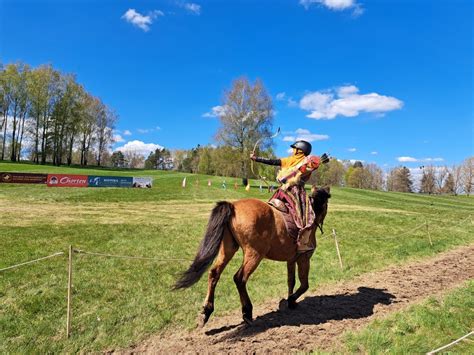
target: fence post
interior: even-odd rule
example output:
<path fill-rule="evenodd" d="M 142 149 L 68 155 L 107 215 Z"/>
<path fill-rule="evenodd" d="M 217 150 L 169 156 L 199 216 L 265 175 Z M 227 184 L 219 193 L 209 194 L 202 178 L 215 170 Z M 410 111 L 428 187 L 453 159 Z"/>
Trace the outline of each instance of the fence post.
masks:
<path fill-rule="evenodd" d="M 67 319 L 66 330 L 67 338 L 69 338 L 71 333 L 71 318 L 72 312 L 71 314 L 72 298 L 72 267 L 73 249 L 71 244 L 69 247 L 68 269 L 68 278 L 67 299 Z"/>
<path fill-rule="evenodd" d="M 431 246 L 433 247 L 433 245 L 429 229 L 429 225 L 427 220 L 426 222 L 426 230 L 428 235 L 429 241 Z"/>
<path fill-rule="evenodd" d="M 343 270 L 342 258 L 341 257 L 339 248 L 337 238 L 335 229 L 332 229 L 332 231 L 334 238 L 337 252 L 339 260 L 339 262 L 341 270 Z"/>

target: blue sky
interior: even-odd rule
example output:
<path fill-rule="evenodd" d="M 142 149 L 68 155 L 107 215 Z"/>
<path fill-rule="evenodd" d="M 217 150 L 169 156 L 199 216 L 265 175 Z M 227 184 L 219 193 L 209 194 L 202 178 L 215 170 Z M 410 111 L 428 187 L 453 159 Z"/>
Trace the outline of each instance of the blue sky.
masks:
<path fill-rule="evenodd" d="M 353 159 L 377 163 L 380 167 L 458 164 L 473 153 L 473 4 L 467 0 L 334 0 L 190 1 L 54 0 L 0 0 L 0 57 L 4 64 L 21 60 L 34 66 L 48 62 L 62 71 L 76 73 L 79 82 L 119 113 L 116 148 L 124 146 L 142 148 L 159 146 L 174 149 L 215 143 L 213 137 L 219 124 L 215 109 L 222 104 L 223 93 L 237 77 L 260 78 L 273 98 L 275 111 L 274 127 L 281 127 L 282 133 L 275 141 L 277 155 L 285 155 L 291 140 L 298 137 L 312 140 L 314 154 L 328 152 L 341 159 Z"/>

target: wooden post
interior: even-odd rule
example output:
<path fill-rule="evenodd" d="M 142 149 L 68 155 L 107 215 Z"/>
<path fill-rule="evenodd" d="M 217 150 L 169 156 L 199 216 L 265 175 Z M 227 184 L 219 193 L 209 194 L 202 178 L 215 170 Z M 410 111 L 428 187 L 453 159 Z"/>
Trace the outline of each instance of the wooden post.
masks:
<path fill-rule="evenodd" d="M 426 222 L 426 230 L 428 235 L 429 241 L 431 246 L 433 247 L 433 245 L 429 229 L 429 225 L 427 220 Z"/>
<path fill-rule="evenodd" d="M 342 258 L 341 257 L 339 248 L 337 238 L 335 229 L 332 229 L 332 231 L 334 238 L 337 252 L 339 260 L 339 262 L 341 270 L 343 270 Z"/>
<path fill-rule="evenodd" d="M 67 338 L 69 338 L 71 333 L 71 310 L 72 302 L 71 304 L 72 298 L 72 263 L 73 249 L 71 244 L 69 247 L 68 272 L 68 279 L 67 300 L 67 319 L 66 330 Z"/>

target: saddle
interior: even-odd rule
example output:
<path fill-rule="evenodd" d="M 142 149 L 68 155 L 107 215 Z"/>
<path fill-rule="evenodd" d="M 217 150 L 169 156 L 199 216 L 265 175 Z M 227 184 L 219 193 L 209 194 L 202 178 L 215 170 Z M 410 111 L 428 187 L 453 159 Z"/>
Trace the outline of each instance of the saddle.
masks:
<path fill-rule="evenodd" d="M 316 246 L 310 243 L 310 239 L 311 229 L 300 229 L 297 225 L 294 218 L 287 205 L 281 200 L 277 198 L 272 197 L 267 203 L 274 208 L 280 212 L 283 217 L 288 235 L 298 246 L 298 253 L 302 253 L 308 251 L 314 250 Z"/>
<path fill-rule="evenodd" d="M 283 201 L 275 198 L 271 198 L 267 203 L 271 206 L 279 211 L 283 216 L 287 231 L 290 238 L 297 242 L 298 237 L 299 229 L 296 224 L 293 217 L 290 212 L 288 208 Z"/>

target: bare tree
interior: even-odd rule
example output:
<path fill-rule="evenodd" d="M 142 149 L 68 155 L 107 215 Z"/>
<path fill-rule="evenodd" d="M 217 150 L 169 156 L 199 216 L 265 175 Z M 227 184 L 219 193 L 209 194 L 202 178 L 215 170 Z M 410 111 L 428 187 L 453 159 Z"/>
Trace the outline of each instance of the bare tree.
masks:
<path fill-rule="evenodd" d="M 435 174 L 436 192 L 439 193 L 443 193 L 443 188 L 444 184 L 449 172 L 447 168 L 448 167 L 438 167 L 438 169 L 435 169 Z"/>
<path fill-rule="evenodd" d="M 273 119 L 272 101 L 261 81 L 257 79 L 253 85 L 249 82 L 247 78 L 239 78 L 233 82 L 231 89 L 225 93 L 221 113 L 219 117 L 221 125 L 216 135 L 217 141 L 223 144 L 237 149 L 239 153 L 239 161 L 241 177 L 248 177 L 249 160 L 248 156 L 254 144 L 261 138 L 261 147 L 269 147 L 272 142 L 268 139 L 271 135 Z"/>
<path fill-rule="evenodd" d="M 390 171 L 387 183 L 387 187 L 389 191 L 406 192 L 412 192 L 413 187 L 413 183 L 411 178 L 411 174 L 408 168 L 404 167 L 397 167 Z"/>
<path fill-rule="evenodd" d="M 470 157 L 465 160 L 462 165 L 462 181 L 463 191 L 469 196 L 472 192 L 474 184 L 474 157 Z"/>
<path fill-rule="evenodd" d="M 423 167 L 423 171 L 420 188 L 420 193 L 423 193 L 432 194 L 436 192 L 436 186 L 435 169 L 433 166 Z"/>
<path fill-rule="evenodd" d="M 453 165 L 451 169 L 451 174 L 453 175 L 454 187 L 454 193 L 457 194 L 459 193 L 462 187 L 462 166 L 457 166 Z"/>

